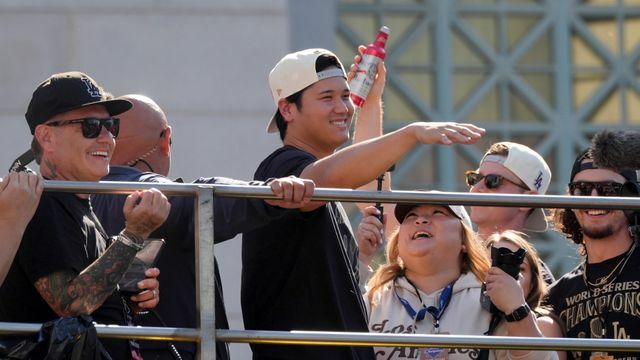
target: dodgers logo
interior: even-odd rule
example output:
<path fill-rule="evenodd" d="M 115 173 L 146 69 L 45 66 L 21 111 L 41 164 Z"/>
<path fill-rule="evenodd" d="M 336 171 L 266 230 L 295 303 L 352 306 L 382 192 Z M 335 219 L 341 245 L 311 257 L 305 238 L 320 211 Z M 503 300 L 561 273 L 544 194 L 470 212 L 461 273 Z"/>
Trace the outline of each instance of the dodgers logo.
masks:
<path fill-rule="evenodd" d="M 91 97 L 97 98 L 101 98 L 102 96 L 100 92 L 100 89 L 93 84 L 90 79 L 83 77 L 81 79 L 84 83 L 87 88 L 87 90 Z"/>
<path fill-rule="evenodd" d="M 535 190 L 540 190 L 540 189 L 542 185 L 543 177 L 543 173 L 540 171 L 537 177 L 534 182 L 534 187 L 537 189 Z"/>

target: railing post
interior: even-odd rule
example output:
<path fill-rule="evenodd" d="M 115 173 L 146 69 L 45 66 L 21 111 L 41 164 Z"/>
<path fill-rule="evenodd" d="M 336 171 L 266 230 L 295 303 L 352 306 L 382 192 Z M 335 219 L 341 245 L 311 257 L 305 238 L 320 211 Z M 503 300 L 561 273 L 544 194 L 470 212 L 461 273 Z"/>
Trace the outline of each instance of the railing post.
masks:
<path fill-rule="evenodd" d="M 216 355 L 215 334 L 215 290 L 214 267 L 214 243 L 213 232 L 214 228 L 213 219 L 213 189 L 204 187 L 197 190 L 196 201 L 194 200 L 196 224 L 195 240 L 196 274 L 196 305 L 199 310 L 199 327 L 200 339 L 198 347 L 198 358 L 202 360 L 207 359 L 215 360 Z"/>

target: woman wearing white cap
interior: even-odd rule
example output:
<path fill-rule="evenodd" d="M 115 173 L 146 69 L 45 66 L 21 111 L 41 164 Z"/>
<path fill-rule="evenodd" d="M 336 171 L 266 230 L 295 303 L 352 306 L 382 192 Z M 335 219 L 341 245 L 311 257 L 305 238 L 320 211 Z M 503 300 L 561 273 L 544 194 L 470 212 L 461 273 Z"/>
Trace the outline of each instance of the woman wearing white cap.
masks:
<path fill-rule="evenodd" d="M 487 330 L 492 314 L 483 308 L 479 301 L 483 283 L 491 265 L 485 251 L 474 235 L 468 215 L 462 206 L 436 206 L 420 204 L 399 204 L 393 213 L 400 224 L 387 243 L 387 263 L 379 267 L 368 283 L 365 297 L 369 312 L 369 328 L 372 332 L 395 333 L 481 335 Z M 542 336 L 518 286 L 511 286 L 507 273 L 501 280 L 487 284 L 487 292 L 497 298 L 493 301 L 507 315 L 506 332 L 513 336 Z M 478 359 L 480 349 L 458 349 L 387 347 L 375 347 L 377 359 Z M 557 359 L 557 354 L 551 351 L 505 350 L 490 350 L 488 356 L 492 359 Z"/>

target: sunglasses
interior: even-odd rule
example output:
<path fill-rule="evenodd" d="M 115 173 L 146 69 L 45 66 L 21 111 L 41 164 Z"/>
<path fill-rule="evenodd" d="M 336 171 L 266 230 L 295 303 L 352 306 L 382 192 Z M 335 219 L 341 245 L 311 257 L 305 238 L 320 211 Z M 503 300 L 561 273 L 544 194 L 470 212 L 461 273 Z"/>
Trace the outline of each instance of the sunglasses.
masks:
<path fill-rule="evenodd" d="M 71 124 L 81 124 L 82 133 L 84 137 L 90 139 L 97 138 L 100 134 L 103 127 L 112 134 L 114 138 L 118 136 L 120 119 L 118 118 L 112 117 L 104 119 L 96 118 L 86 118 L 70 120 L 53 121 L 45 124 L 45 125 L 54 127 L 70 125 Z"/>
<path fill-rule="evenodd" d="M 530 190 L 526 186 L 510 180 L 500 175 L 494 174 L 481 175 L 478 171 L 470 170 L 465 173 L 466 184 L 470 187 L 477 185 L 480 181 L 484 179 L 484 183 L 487 189 L 496 189 L 501 185 L 503 181 L 513 184 L 523 189 Z"/>
<path fill-rule="evenodd" d="M 576 196 L 591 196 L 593 189 L 595 188 L 598 195 L 601 196 L 621 196 L 624 185 L 620 183 L 608 181 L 606 182 L 594 182 L 578 181 L 569 183 L 569 191 L 571 195 Z"/>

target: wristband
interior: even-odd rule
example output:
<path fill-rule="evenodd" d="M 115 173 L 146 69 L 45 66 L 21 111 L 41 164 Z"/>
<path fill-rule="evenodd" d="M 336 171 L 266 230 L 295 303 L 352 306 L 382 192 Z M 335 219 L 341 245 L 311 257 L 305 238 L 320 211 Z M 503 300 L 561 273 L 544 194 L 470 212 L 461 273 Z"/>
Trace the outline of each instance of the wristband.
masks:
<path fill-rule="evenodd" d="M 116 240 L 129 247 L 137 251 L 140 251 L 144 246 L 135 242 L 131 240 L 128 236 L 124 235 L 124 232 L 121 232 L 117 237 L 116 235 Z"/>
<path fill-rule="evenodd" d="M 125 229 L 123 229 L 120 233 L 120 235 L 122 235 L 126 237 L 128 239 L 138 244 L 143 244 L 145 239 L 132 232 Z"/>

